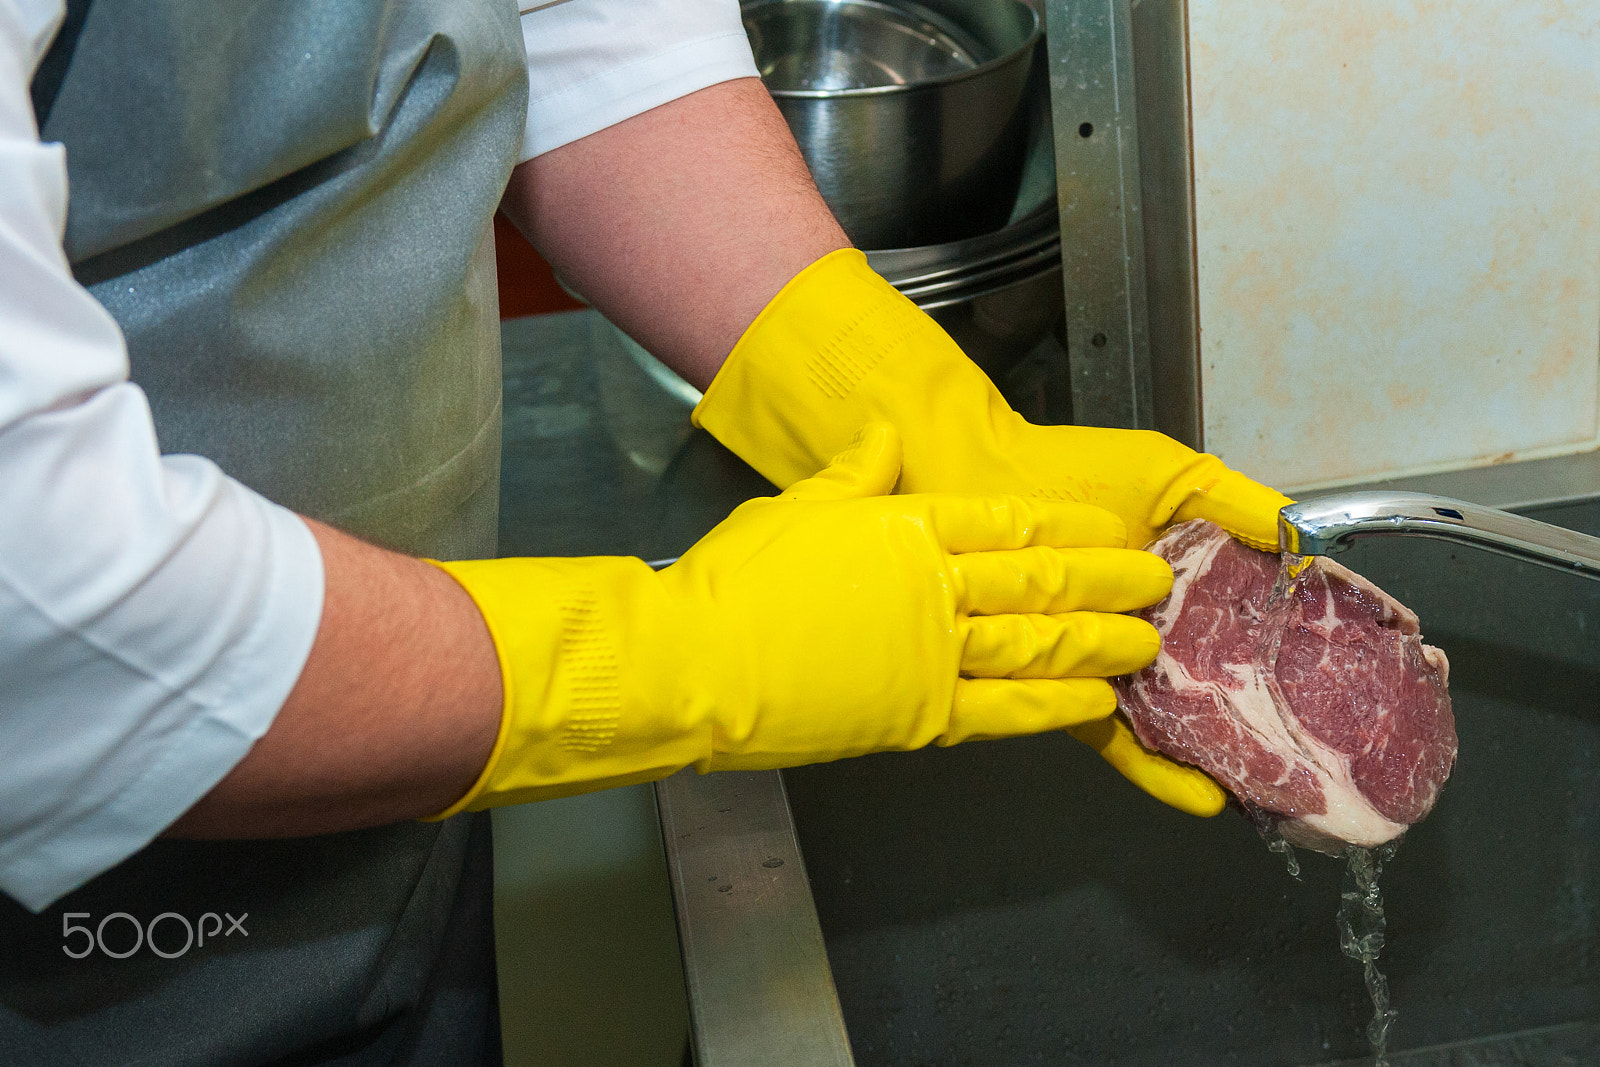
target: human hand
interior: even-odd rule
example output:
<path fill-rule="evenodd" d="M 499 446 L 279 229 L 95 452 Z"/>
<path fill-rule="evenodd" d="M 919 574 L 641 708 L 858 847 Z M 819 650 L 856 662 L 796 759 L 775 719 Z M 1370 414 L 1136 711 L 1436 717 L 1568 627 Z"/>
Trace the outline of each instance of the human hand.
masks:
<path fill-rule="evenodd" d="M 1116 700 L 1106 678 L 1138 669 L 1154 659 L 1160 639 L 1146 622 L 1120 613 L 1161 600 L 1170 588 L 1170 569 L 1151 554 L 1125 549 L 1123 523 L 1102 509 L 1075 503 L 939 494 L 888 496 L 900 472 L 900 441 L 891 426 L 872 426 L 828 469 L 778 496 L 748 502 L 664 572 L 625 559 L 503 560 L 444 564 L 479 604 L 501 657 L 507 705 L 500 740 L 481 780 L 450 812 L 652 779 L 691 763 L 702 770 L 784 767 L 866 753 L 1083 726 L 1112 715 Z"/>
<path fill-rule="evenodd" d="M 1015 413 L 987 378 L 929 317 L 870 270 L 860 252 L 846 250 L 826 255 L 790 282 L 748 328 L 695 410 L 695 420 L 776 484 L 786 485 L 811 473 L 864 423 L 885 418 L 899 427 L 905 440 L 900 492 L 1006 492 L 1032 499 L 1071 501 L 1102 507 L 1123 519 L 1130 547 L 1148 544 L 1171 522 L 1207 518 L 1256 548 L 1276 549 L 1276 514 L 1289 498 L 1159 433 L 1074 426 L 1032 426 Z M 1141 747 L 1125 722 L 1115 717 L 1072 730 L 1135 784 L 1160 800 L 1195 814 L 1214 815 L 1223 809 L 1224 793 L 1200 772 Z"/>
<path fill-rule="evenodd" d="M 875 274 L 859 251 L 845 250 L 825 256 L 795 278 L 751 325 L 707 391 L 694 419 L 781 487 L 811 474 L 865 422 L 881 418 L 894 423 L 906 442 L 900 492 L 1003 493 L 1092 504 L 1117 514 L 1126 523 L 1130 547 L 1143 547 L 1173 521 L 1207 518 L 1257 548 L 1277 549 L 1276 515 L 1289 499 L 1160 433 L 1077 426 L 1033 426 L 1015 413 L 985 376 L 934 321 Z"/>

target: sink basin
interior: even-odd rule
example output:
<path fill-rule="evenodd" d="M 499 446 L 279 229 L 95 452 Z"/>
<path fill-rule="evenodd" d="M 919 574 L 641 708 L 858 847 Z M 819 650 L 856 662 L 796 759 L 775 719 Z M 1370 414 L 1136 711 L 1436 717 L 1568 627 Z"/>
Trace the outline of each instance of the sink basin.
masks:
<path fill-rule="evenodd" d="M 1369 1057 L 1364 1031 L 1371 1010 L 1357 965 L 1340 955 L 1334 923 L 1342 863 L 1302 853 L 1303 880 L 1296 882 L 1241 817 L 1195 820 L 1150 801 L 1065 735 L 877 756 L 783 773 L 855 1061 L 860 1065 L 971 1064 L 1324 1064 Z M 1434 813 L 1410 832 L 1382 879 L 1389 924 L 1383 962 L 1398 1015 L 1389 1040 L 1394 1064 L 1565 1064 L 1600 1061 L 1600 958 L 1594 953 L 1600 866 L 1600 585 L 1443 543 L 1397 539 L 1364 543 L 1340 558 L 1418 611 L 1426 638 L 1448 652 L 1460 745 L 1459 763 Z M 1600 534 L 1600 501 L 1529 512 L 1547 521 Z"/>
<path fill-rule="evenodd" d="M 746 1063 L 751 1042 L 783 1032 L 797 1051 L 766 1063 L 890 1067 L 936 1064 L 1318 1065 L 1372 1062 L 1364 1031 L 1372 1012 L 1357 965 L 1340 954 L 1335 925 L 1343 863 L 1303 852 L 1298 882 L 1239 815 L 1194 820 L 1143 796 L 1069 736 L 1047 735 L 851 760 L 782 772 L 782 785 L 686 773 L 659 785 L 700 1067 Z M 1382 878 L 1389 925 L 1382 962 L 1398 1014 L 1389 1038 L 1395 1067 L 1600 1064 L 1600 955 L 1595 952 L 1600 890 L 1600 583 L 1437 541 L 1374 538 L 1339 557 L 1418 611 L 1426 638 L 1448 652 L 1461 755 L 1434 813 L 1410 832 Z M 1510 507 L 1514 491 L 1565 495 L 1560 507 L 1517 502 L 1516 511 L 1600 535 L 1600 464 L 1570 456 L 1401 487 Z M 711 442 L 685 449 L 664 476 L 657 536 L 685 545 L 744 497 L 770 489 Z"/>

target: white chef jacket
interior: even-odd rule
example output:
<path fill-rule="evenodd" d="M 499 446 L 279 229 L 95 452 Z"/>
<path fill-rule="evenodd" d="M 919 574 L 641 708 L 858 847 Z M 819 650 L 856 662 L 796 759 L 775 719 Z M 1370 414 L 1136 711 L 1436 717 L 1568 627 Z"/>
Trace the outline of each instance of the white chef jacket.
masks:
<path fill-rule="evenodd" d="M 304 522 L 194 455 L 161 456 L 145 396 L 131 381 L 125 342 L 114 320 L 72 276 L 61 247 L 68 201 L 64 147 L 38 142 L 28 85 L 64 14 L 64 0 L 0 0 L 0 890 L 36 911 L 145 846 L 214 786 L 268 728 L 304 666 L 319 622 L 324 588 L 320 553 Z M 735 0 L 568 0 L 522 15 L 531 91 L 521 159 L 527 159 L 708 85 L 757 74 Z"/>

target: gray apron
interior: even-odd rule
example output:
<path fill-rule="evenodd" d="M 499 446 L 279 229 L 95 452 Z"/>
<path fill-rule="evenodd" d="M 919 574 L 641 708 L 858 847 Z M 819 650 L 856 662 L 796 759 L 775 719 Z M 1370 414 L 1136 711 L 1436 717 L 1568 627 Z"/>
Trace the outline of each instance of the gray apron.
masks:
<path fill-rule="evenodd" d="M 527 92 L 516 6 L 511 0 L 99 0 L 77 3 L 33 85 L 45 139 L 66 143 L 72 196 L 65 245 L 76 275 L 114 315 L 128 338 L 133 377 L 148 394 L 163 451 L 199 453 L 274 500 L 386 546 L 451 559 L 495 554 L 501 383 L 491 220 L 520 143 Z M 498 1060 L 487 823 L 478 816 L 297 840 L 206 843 L 159 841 L 35 917 L 0 895 L 0 1064 L 475 1064 Z M 205 915 L 228 916 L 229 930 L 183 950 L 184 920 L 210 931 Z M 100 928 L 103 941 L 75 960 L 87 934 L 64 936 L 64 924 Z M 139 922 L 158 940 L 127 954 Z"/>

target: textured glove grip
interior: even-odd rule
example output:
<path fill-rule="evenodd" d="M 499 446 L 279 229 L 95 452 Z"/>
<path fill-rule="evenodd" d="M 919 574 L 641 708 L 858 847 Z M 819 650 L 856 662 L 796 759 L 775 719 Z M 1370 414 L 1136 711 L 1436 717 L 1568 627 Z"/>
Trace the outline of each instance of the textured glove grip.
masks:
<path fill-rule="evenodd" d="M 662 633 L 645 638 L 659 647 L 673 627 L 654 576 L 638 559 L 514 559 L 437 564 L 460 582 L 481 610 L 500 660 L 505 703 L 497 743 L 481 775 L 467 794 L 435 818 L 506 803 L 549 798 L 660 777 L 703 756 L 706 745 L 676 714 L 676 703 L 661 692 L 656 706 L 629 699 L 622 674 L 623 644 L 646 617 L 660 621 Z M 636 663 L 634 673 L 646 689 L 660 689 Z"/>

